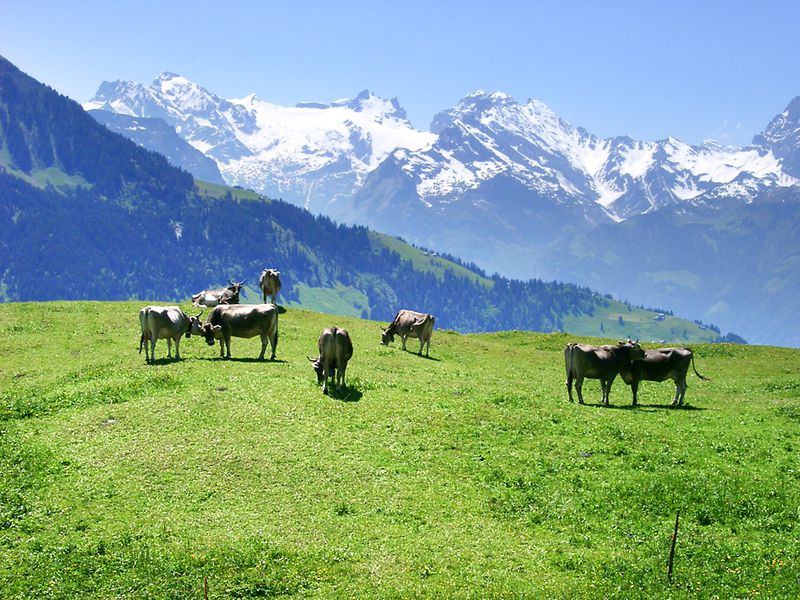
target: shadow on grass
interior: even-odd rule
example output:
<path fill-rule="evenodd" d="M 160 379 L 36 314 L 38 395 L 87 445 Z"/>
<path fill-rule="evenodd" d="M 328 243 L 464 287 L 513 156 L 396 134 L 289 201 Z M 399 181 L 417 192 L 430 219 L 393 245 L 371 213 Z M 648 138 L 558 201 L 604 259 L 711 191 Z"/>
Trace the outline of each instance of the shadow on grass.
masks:
<path fill-rule="evenodd" d="M 268 358 L 260 359 L 256 357 L 234 357 L 226 358 L 217 356 L 215 357 L 198 357 L 197 360 L 220 362 L 230 362 L 253 363 L 278 364 L 286 364 L 288 361 L 280 359 L 269 360 Z"/>
<path fill-rule="evenodd" d="M 158 358 L 153 361 L 144 363 L 147 365 L 156 366 L 161 366 L 168 365 L 180 362 L 183 362 L 187 359 L 183 358 L 178 359 L 173 357 L 174 358 L 161 357 L 163 358 Z"/>
<path fill-rule="evenodd" d="M 427 356 L 422 355 L 415 351 L 407 350 L 404 351 L 407 353 L 412 354 L 419 357 L 420 358 L 426 360 L 438 362 L 441 362 L 441 359 L 433 357 Z"/>
<path fill-rule="evenodd" d="M 640 402 L 636 405 L 628 404 L 611 404 L 605 405 L 601 403 L 584 403 L 585 406 L 593 408 L 600 408 L 620 410 L 642 410 L 646 412 L 654 412 L 658 410 L 681 411 L 706 411 L 706 408 L 689 405 L 676 406 L 672 406 L 668 404 L 645 404 Z"/>
<path fill-rule="evenodd" d="M 330 385 L 327 394 L 322 393 L 323 397 L 326 395 L 332 399 L 338 400 L 342 402 L 358 402 L 363 397 L 363 393 L 357 389 L 345 385 L 341 391 L 337 391 L 334 385 Z M 320 392 L 322 388 L 322 384 L 318 384 Z"/>

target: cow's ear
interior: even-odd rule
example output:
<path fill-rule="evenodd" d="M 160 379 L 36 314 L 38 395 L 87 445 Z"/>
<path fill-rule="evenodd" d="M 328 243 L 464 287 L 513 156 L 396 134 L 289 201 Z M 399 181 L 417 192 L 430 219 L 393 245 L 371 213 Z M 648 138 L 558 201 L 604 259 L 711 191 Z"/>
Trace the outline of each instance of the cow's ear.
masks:
<path fill-rule="evenodd" d="M 219 325 L 213 325 L 212 328 L 213 333 L 216 334 L 220 333 L 222 329 L 223 328 Z"/>

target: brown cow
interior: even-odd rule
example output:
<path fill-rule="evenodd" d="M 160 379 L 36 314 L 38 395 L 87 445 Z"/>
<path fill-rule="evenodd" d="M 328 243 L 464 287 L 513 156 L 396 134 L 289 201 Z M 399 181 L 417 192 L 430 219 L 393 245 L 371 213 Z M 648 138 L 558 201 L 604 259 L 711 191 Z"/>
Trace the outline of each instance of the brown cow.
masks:
<path fill-rule="evenodd" d="M 220 340 L 220 357 L 230 358 L 230 337 L 250 338 L 259 335 L 262 345 L 258 360 L 263 360 L 267 344 L 271 344 L 271 355 L 270 360 L 274 360 L 278 338 L 278 310 L 273 304 L 263 304 L 259 305 L 218 305 L 209 314 L 203 327 L 203 333 L 208 344 L 213 346 L 216 340 Z"/>
<path fill-rule="evenodd" d="M 671 378 L 675 382 L 676 390 L 671 406 L 677 406 L 682 405 L 687 387 L 686 379 L 690 363 L 696 375 L 702 380 L 709 381 L 709 379 L 700 374 L 694 366 L 693 353 L 690 348 L 661 348 L 654 350 L 646 350 L 643 358 L 626 365 L 620 371 L 620 377 L 631 387 L 633 398 L 632 404 L 637 405 L 637 394 L 639 382 L 643 380 L 661 382 Z"/>
<path fill-rule="evenodd" d="M 572 403 L 572 384 L 574 379 L 579 402 L 583 405 L 582 388 L 584 378 L 600 379 L 601 385 L 601 400 L 603 404 L 608 404 L 610 391 L 613 381 L 621 369 L 633 361 L 644 357 L 644 351 L 638 343 L 629 340 L 624 342 L 620 341 L 617 345 L 593 346 L 573 343 L 567 344 L 564 351 L 566 375 L 566 383 L 569 399 Z"/>
<path fill-rule="evenodd" d="M 157 340 L 166 338 L 168 346 L 168 358 L 171 358 L 171 346 L 174 339 L 176 350 L 176 360 L 180 360 L 179 346 L 182 336 L 190 337 L 192 333 L 198 335 L 202 333 L 199 317 L 202 315 L 202 311 L 196 316 L 186 315 L 178 306 L 146 306 L 139 311 L 139 318 L 141 330 L 139 353 L 140 354 L 144 345 L 146 356 L 146 362 L 155 362 L 155 356 L 154 351 Z"/>
<path fill-rule="evenodd" d="M 271 298 L 271 303 L 276 305 L 276 297 L 281 288 L 280 273 L 277 269 L 264 269 L 261 274 L 259 280 L 259 286 L 263 294 L 263 302 L 266 303 L 268 294 Z"/>
<path fill-rule="evenodd" d="M 220 288 L 212 290 L 204 290 L 199 293 L 192 296 L 191 298 L 193 306 L 197 307 L 201 306 L 214 307 L 221 304 L 238 304 L 240 299 L 240 291 L 246 280 L 236 283 L 229 280 L 229 285 L 224 288 Z"/>
<path fill-rule="evenodd" d="M 316 360 L 309 358 L 317 374 L 318 384 L 323 383 L 323 393 L 328 394 L 328 379 L 335 380 L 338 392 L 345 384 L 345 374 L 348 362 L 353 355 L 353 347 L 348 331 L 335 327 L 324 329 L 318 340 L 319 355 Z"/>
<path fill-rule="evenodd" d="M 403 350 L 406 350 L 406 342 L 407 338 L 418 338 L 420 341 L 420 348 L 418 353 L 421 357 L 423 346 L 426 346 L 426 357 L 428 356 L 430 343 L 432 335 L 435 319 L 432 315 L 405 309 L 401 309 L 395 316 L 393 320 L 388 327 L 382 329 L 382 343 L 385 345 L 394 341 L 394 335 L 400 335 Z"/>

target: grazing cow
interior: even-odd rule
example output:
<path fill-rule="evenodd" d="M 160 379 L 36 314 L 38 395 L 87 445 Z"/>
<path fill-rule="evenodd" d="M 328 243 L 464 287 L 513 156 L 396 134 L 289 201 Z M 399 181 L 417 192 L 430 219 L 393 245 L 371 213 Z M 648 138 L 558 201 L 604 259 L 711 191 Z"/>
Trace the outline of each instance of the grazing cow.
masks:
<path fill-rule="evenodd" d="M 155 346 L 158 339 L 166 339 L 168 346 L 168 358 L 171 358 L 171 346 L 174 339 L 176 348 L 176 359 L 180 359 L 179 348 L 180 341 L 182 336 L 190 337 L 192 333 L 197 335 L 201 334 L 202 329 L 199 317 L 202 315 L 202 310 L 197 316 L 187 316 L 178 306 L 146 306 L 139 311 L 139 316 L 141 331 L 139 355 L 144 345 L 146 356 L 146 362 L 155 362 Z"/>
<path fill-rule="evenodd" d="M 345 384 L 345 372 L 349 361 L 353 353 L 353 347 L 348 331 L 334 327 L 324 329 L 319 338 L 318 343 L 319 355 L 316 360 L 309 358 L 317 374 L 318 384 L 323 383 L 323 393 L 328 394 L 328 378 L 336 383 L 337 391 L 340 391 Z"/>
<path fill-rule="evenodd" d="M 265 269 L 261 274 L 259 280 L 259 287 L 261 288 L 263 295 L 263 302 L 266 303 L 268 294 L 271 298 L 271 303 L 276 305 L 276 297 L 281 288 L 280 273 L 278 270 L 272 269 Z"/>
<path fill-rule="evenodd" d="M 229 285 L 224 288 L 220 288 L 212 290 L 205 290 L 191 297 L 193 306 L 197 307 L 201 306 L 214 307 L 220 304 L 238 304 L 240 297 L 240 291 L 246 280 L 236 283 L 229 280 Z"/>
<path fill-rule="evenodd" d="M 662 348 L 654 350 L 646 350 L 643 358 L 626 365 L 619 371 L 624 382 L 631 386 L 633 397 L 632 405 L 636 405 L 639 382 L 643 380 L 661 382 L 671 379 L 675 382 L 676 390 L 671 406 L 682 405 L 687 387 L 686 379 L 690 363 L 696 375 L 701 379 L 709 381 L 709 379 L 700 374 L 694 366 L 693 353 L 690 348 Z"/>
<path fill-rule="evenodd" d="M 261 339 L 262 346 L 258 359 L 263 361 L 267 344 L 271 344 L 271 355 L 270 360 L 274 360 L 278 338 L 278 310 L 273 304 L 262 304 L 258 305 L 218 305 L 209 314 L 203 327 L 203 334 L 209 346 L 213 346 L 216 339 L 220 340 L 220 357 L 230 358 L 230 337 L 251 338 L 258 335 Z"/>
<path fill-rule="evenodd" d="M 382 343 L 385 345 L 394 341 L 394 335 L 400 336 L 403 350 L 406 350 L 406 341 L 408 337 L 420 339 L 420 348 L 418 353 L 421 357 L 423 348 L 427 343 L 426 350 L 426 357 L 428 356 L 431 337 L 432 335 L 435 319 L 432 315 L 404 309 L 398 312 L 388 327 L 382 329 Z"/>
<path fill-rule="evenodd" d="M 608 404 L 610 390 L 614 379 L 622 368 L 629 365 L 633 361 L 644 357 L 644 351 L 638 343 L 629 340 L 625 342 L 621 341 L 616 345 L 593 346 L 573 343 L 567 344 L 564 351 L 566 375 L 566 383 L 569 399 L 572 403 L 572 384 L 574 379 L 579 402 L 583 405 L 582 388 L 584 378 L 600 379 L 602 393 L 601 398 L 602 404 Z"/>

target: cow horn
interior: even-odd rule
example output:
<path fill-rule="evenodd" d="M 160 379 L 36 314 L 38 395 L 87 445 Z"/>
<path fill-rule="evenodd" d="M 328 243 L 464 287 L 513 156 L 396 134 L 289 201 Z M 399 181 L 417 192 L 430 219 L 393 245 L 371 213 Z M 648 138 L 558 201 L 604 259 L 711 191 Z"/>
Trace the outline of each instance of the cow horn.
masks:
<path fill-rule="evenodd" d="M 203 314 L 204 310 L 202 310 L 194 317 L 198 319 L 199 319 L 202 314 Z"/>
<path fill-rule="evenodd" d="M 307 355 L 307 359 L 311 362 L 315 362 L 316 359 L 313 359 Z"/>

